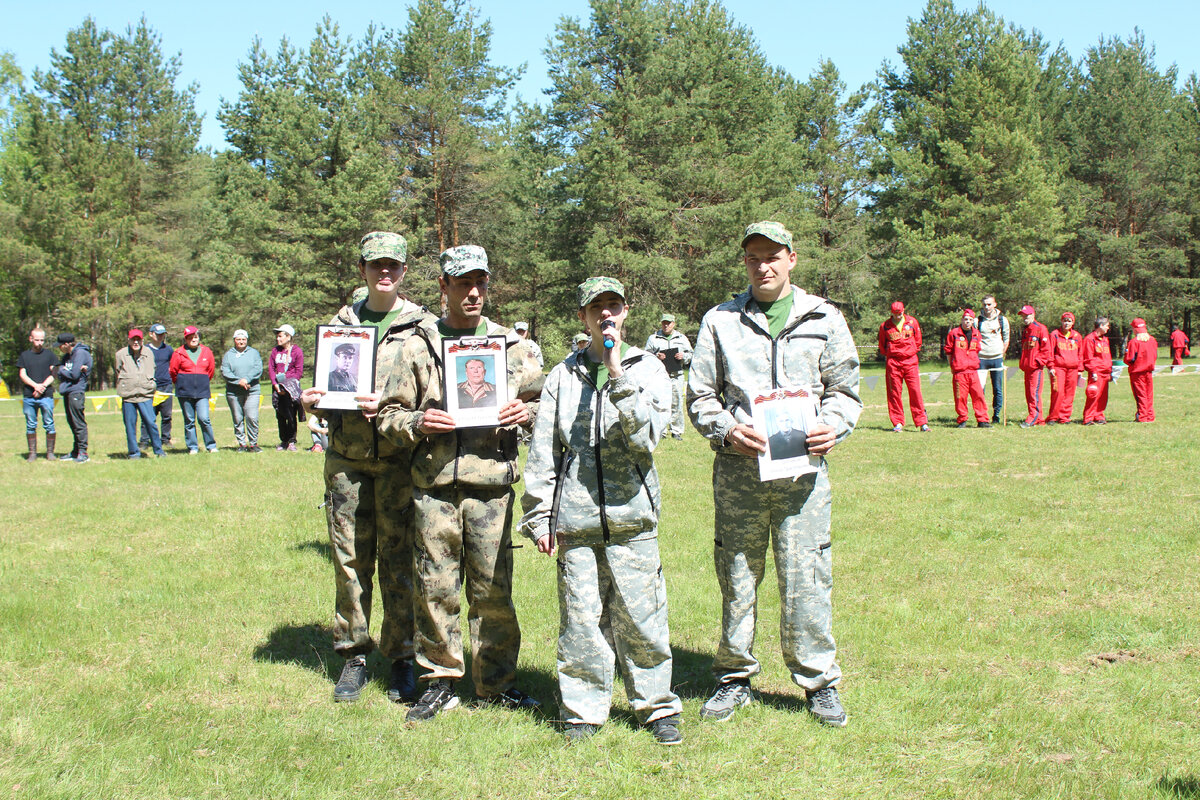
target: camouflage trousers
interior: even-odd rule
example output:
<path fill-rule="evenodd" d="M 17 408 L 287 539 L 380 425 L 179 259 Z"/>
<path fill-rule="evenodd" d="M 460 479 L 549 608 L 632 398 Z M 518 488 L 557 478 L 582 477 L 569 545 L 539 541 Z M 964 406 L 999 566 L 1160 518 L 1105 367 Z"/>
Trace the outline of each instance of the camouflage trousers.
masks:
<path fill-rule="evenodd" d="M 558 558 L 558 585 L 560 620 L 557 656 L 561 720 L 571 723 L 603 724 L 609 716 L 615 667 L 619 669 L 632 710 L 640 723 L 681 713 L 681 701 L 671 690 L 672 666 L 665 585 L 656 537 L 605 545 L 561 546 Z"/>
<path fill-rule="evenodd" d="M 668 432 L 672 435 L 683 435 L 685 427 L 685 419 L 686 397 L 687 377 L 686 372 L 681 370 L 678 374 L 670 378 L 671 388 L 671 412 L 670 423 Z"/>
<path fill-rule="evenodd" d="M 331 450 L 325 453 L 326 508 L 336 583 L 334 649 L 345 657 L 371 652 L 375 645 L 369 634 L 373 589 L 372 581 L 377 563 L 383 610 L 379 644 L 382 654 L 391 660 L 413 657 L 413 540 L 410 472 L 407 458 L 371 460 L 348 459 Z"/>
<path fill-rule="evenodd" d="M 460 625 L 460 592 L 464 583 L 468 607 L 468 626 L 472 655 L 472 676 L 478 696 L 488 697 L 513 687 L 521 638 L 512 597 L 513 558 L 511 541 L 512 487 L 448 487 L 414 490 L 416 537 L 415 562 L 416 660 L 427 671 L 423 680 L 458 679 L 466 674 Z"/>
<path fill-rule="evenodd" d="M 759 481 L 757 459 L 730 454 L 717 454 L 713 472 L 715 523 L 714 561 L 722 596 L 722 636 L 712 670 L 719 680 L 747 679 L 761 671 L 753 652 L 757 610 L 757 589 L 763 579 L 767 546 L 772 545 L 781 602 L 780 636 L 783 656 L 794 682 L 809 691 L 837 684 L 841 677 L 832 630 L 830 527 L 831 492 L 826 469 L 792 480 Z"/>

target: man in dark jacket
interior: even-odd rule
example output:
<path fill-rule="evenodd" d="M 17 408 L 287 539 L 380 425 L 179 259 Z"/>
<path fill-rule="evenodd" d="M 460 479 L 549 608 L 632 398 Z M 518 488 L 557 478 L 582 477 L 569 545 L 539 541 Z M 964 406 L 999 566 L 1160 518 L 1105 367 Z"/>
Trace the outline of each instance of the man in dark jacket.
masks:
<path fill-rule="evenodd" d="M 152 402 L 154 413 L 159 422 L 159 430 L 162 446 L 172 444 L 172 416 L 174 401 L 174 387 L 170 374 L 169 368 L 173 350 L 165 341 L 167 332 L 165 326 L 157 322 L 149 328 L 149 336 L 145 345 L 154 359 L 155 367 L 155 396 Z M 143 422 L 139 442 L 141 448 L 149 448 L 152 443 L 147 427 Z"/>
<path fill-rule="evenodd" d="M 75 336 L 70 333 L 60 333 L 56 339 L 62 356 L 58 370 L 59 390 L 63 397 L 68 423 L 73 435 L 73 446 L 70 458 L 78 463 L 88 462 L 88 428 L 85 416 L 85 392 L 93 363 L 89 348 L 86 344 L 76 342 Z"/>

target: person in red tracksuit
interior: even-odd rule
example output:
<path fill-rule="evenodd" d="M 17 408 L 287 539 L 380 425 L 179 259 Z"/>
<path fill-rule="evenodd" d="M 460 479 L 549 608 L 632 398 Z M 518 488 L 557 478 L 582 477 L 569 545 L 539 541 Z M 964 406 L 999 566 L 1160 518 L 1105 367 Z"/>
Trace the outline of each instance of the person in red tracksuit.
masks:
<path fill-rule="evenodd" d="M 1170 346 L 1172 358 L 1172 365 L 1181 365 L 1183 357 L 1190 356 L 1190 340 L 1186 333 L 1181 330 L 1178 325 L 1173 325 L 1170 337 Z"/>
<path fill-rule="evenodd" d="M 1050 350 L 1051 388 L 1052 392 L 1050 411 L 1047 417 L 1047 424 L 1065 424 L 1070 422 L 1081 363 L 1082 337 L 1073 328 L 1075 321 L 1073 312 L 1063 312 L 1060 328 L 1050 332 Z"/>
<path fill-rule="evenodd" d="M 919 381 L 919 353 L 922 341 L 922 334 L 918 321 L 910 315 L 905 315 L 905 305 L 900 301 L 894 301 L 891 306 L 892 316 L 881 324 L 878 337 L 879 350 L 885 359 L 885 382 L 888 411 L 895 433 L 903 429 L 904 414 L 902 390 L 907 383 L 910 409 L 914 425 L 924 432 L 929 432 Z"/>
<path fill-rule="evenodd" d="M 1088 372 L 1083 419 L 1084 425 L 1105 424 L 1105 413 L 1108 397 L 1108 386 L 1112 373 L 1112 362 L 1110 346 L 1107 334 L 1110 324 L 1107 317 L 1098 317 L 1093 331 L 1083 338 L 1081 354 L 1082 366 Z"/>
<path fill-rule="evenodd" d="M 1049 332 L 1045 325 L 1037 321 L 1035 309 L 1027 304 L 1020 311 L 1025 323 L 1022 335 L 1022 346 L 1019 365 L 1024 374 L 1025 392 L 1028 410 L 1027 418 L 1020 424 L 1022 428 L 1045 424 L 1042 405 L 1043 369 L 1050 363 L 1049 340 Z"/>
<path fill-rule="evenodd" d="M 1158 353 L 1158 342 L 1148 333 L 1146 322 L 1140 318 L 1135 318 L 1131 324 L 1134 334 L 1127 344 L 1124 360 L 1128 368 L 1130 383 L 1136 406 L 1135 422 L 1153 422 L 1155 418 L 1153 406 L 1153 372 Z"/>
<path fill-rule="evenodd" d="M 982 338 L 975 326 L 976 316 L 972 309 L 964 309 L 961 324 L 948 332 L 944 352 L 948 355 L 953 378 L 953 389 L 958 428 L 965 428 L 968 413 L 967 398 L 970 397 L 978 427 L 991 428 L 978 371 L 980 367 L 979 352 L 982 345 Z"/>

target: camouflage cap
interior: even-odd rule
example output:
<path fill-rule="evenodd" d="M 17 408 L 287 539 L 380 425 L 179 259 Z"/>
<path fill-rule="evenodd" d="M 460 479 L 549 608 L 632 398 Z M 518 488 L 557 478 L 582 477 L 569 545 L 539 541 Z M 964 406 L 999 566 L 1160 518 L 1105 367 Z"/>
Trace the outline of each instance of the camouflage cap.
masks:
<path fill-rule="evenodd" d="M 668 313 L 663 313 L 660 318 L 660 322 L 675 322 L 676 320 L 675 315 Z"/>
<path fill-rule="evenodd" d="M 390 258 L 402 263 L 407 261 L 407 243 L 404 237 L 396 233 L 375 231 L 367 234 L 360 240 L 360 252 L 362 260 L 370 261 L 382 258 Z"/>
<path fill-rule="evenodd" d="M 780 223 L 771 221 L 760 221 L 748 226 L 741 242 L 741 248 L 745 247 L 750 238 L 756 235 L 762 236 L 773 242 L 785 246 L 790 252 L 794 251 L 792 245 L 793 240 L 792 233 Z"/>
<path fill-rule="evenodd" d="M 482 247 L 475 245 L 461 245 L 446 249 L 440 256 L 440 264 L 443 274 L 451 276 L 461 276 L 476 270 L 481 270 L 490 275 L 486 251 Z"/>
<path fill-rule="evenodd" d="M 578 286 L 578 305 L 581 309 L 603 293 L 610 292 L 617 294 L 624 300 L 626 299 L 625 286 L 615 278 L 598 276 L 589 278 Z"/>
<path fill-rule="evenodd" d="M 573 341 L 576 345 L 583 343 L 590 342 L 591 337 L 585 333 L 579 333 L 574 336 Z"/>

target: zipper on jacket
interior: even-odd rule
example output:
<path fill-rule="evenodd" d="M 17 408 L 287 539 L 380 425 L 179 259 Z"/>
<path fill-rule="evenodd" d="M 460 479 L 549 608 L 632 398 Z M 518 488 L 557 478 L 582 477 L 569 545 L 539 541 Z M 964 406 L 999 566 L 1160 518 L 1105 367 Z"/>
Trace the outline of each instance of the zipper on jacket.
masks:
<path fill-rule="evenodd" d="M 777 337 L 770 337 L 768 331 L 768 337 L 771 342 L 771 389 L 780 388 L 778 380 L 778 344 L 780 340 L 804 322 L 810 319 L 824 318 L 825 312 L 818 312 L 814 309 L 799 317 L 792 323 L 785 326 Z M 744 307 L 742 313 L 746 313 Z"/>
<path fill-rule="evenodd" d="M 561 498 L 564 488 L 564 484 L 570 465 L 573 461 L 575 456 L 573 451 L 565 450 L 559 461 L 559 465 L 549 520 L 549 530 L 552 537 L 557 537 L 557 522 L 561 504 Z"/>
<path fill-rule="evenodd" d="M 597 475 L 599 512 L 604 543 L 610 542 L 610 534 L 607 518 L 601 450 L 601 422 L 604 394 L 607 387 L 607 382 L 604 387 L 596 390 L 595 398 L 594 427 L 594 455 Z"/>

